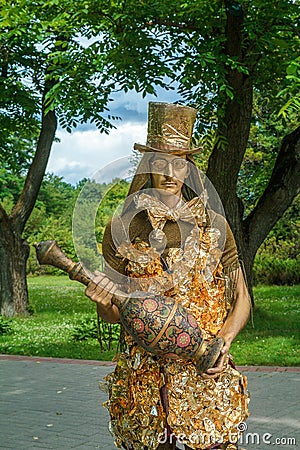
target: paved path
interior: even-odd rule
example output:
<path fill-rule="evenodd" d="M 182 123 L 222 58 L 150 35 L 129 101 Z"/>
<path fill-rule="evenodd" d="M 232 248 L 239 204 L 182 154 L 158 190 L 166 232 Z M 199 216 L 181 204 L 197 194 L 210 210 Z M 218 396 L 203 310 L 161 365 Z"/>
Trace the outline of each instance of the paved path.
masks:
<path fill-rule="evenodd" d="M 113 369 L 109 363 L 87 361 L 59 360 L 48 358 L 11 357 L 0 354 L 0 448 L 17 450 L 46 449 L 68 450 L 72 449 L 93 450 L 91 449 L 114 450 L 113 440 L 107 428 L 108 415 L 102 404 L 106 399 L 106 395 L 98 389 L 98 382 Z M 300 368 L 260 368 L 246 367 L 241 370 L 248 375 L 251 394 L 251 417 L 248 421 L 241 446 L 246 449 L 268 450 L 273 449 L 284 449 L 288 450 L 300 448 L 299 397 L 300 383 Z"/>

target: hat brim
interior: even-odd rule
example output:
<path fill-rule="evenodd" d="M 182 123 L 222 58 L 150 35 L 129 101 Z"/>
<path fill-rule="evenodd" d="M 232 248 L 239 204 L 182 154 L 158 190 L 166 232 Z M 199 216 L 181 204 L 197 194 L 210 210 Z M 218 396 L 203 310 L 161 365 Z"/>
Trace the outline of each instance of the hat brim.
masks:
<path fill-rule="evenodd" d="M 176 148 L 176 147 L 165 145 L 161 148 L 156 148 L 149 146 L 135 143 L 134 146 L 134 150 L 138 150 L 142 153 L 149 152 L 153 152 L 166 153 L 176 155 L 191 155 L 202 152 L 204 147 L 200 147 L 189 149 Z"/>

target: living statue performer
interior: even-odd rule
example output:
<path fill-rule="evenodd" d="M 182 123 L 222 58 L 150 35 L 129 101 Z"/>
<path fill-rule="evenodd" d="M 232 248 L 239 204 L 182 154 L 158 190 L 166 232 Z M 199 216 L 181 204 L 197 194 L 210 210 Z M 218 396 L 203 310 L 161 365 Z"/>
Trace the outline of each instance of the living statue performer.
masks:
<path fill-rule="evenodd" d="M 220 336 L 224 342 L 220 356 L 214 366 L 203 373 L 198 372 L 193 361 L 176 358 L 166 352 L 163 357 L 152 354 L 141 347 L 125 332 L 126 349 L 116 357 L 117 363 L 115 371 L 106 377 L 110 399 L 105 403 L 111 417 L 110 428 L 116 438 L 115 446 L 129 450 L 175 450 L 176 444 L 184 444 L 185 449 L 237 449 L 241 426 L 248 416 L 248 401 L 247 380 L 235 367 L 229 351 L 232 342 L 247 322 L 251 305 L 233 235 L 217 201 L 217 194 L 196 167 L 192 156 L 202 150 L 190 147 L 190 142 L 197 111 L 193 108 L 169 103 L 149 103 L 147 145 L 134 144 L 143 155 L 132 182 L 122 213 L 114 218 L 106 227 L 102 245 L 106 271 L 88 284 L 86 295 L 97 304 L 98 314 L 109 323 L 118 323 L 120 318 L 118 309 L 114 302 L 114 293 L 119 289 L 126 292 L 144 291 L 153 294 L 143 305 L 145 312 L 150 311 L 155 315 L 157 306 L 155 295 L 163 295 L 174 299 L 184 307 L 201 328 L 206 341 Z M 167 339 L 174 340 L 179 347 L 189 346 L 189 334 L 184 332 L 176 333 L 176 324 L 167 329 Z M 132 325 L 136 329 L 151 333 L 151 329 L 143 320 L 142 314 Z M 160 307 L 157 316 L 170 314 L 167 304 L 165 309 Z"/>

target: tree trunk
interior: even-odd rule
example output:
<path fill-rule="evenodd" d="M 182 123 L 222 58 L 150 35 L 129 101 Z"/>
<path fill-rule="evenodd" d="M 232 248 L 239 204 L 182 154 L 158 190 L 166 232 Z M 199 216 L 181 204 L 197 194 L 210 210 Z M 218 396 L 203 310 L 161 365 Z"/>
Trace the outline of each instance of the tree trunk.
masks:
<path fill-rule="evenodd" d="M 29 254 L 29 246 L 26 241 L 22 238 L 22 234 L 27 221 L 34 207 L 46 168 L 55 134 L 57 125 L 56 115 L 53 110 L 42 116 L 42 125 L 35 155 L 32 163 L 26 178 L 23 190 L 10 215 L 8 215 L 0 204 L 0 265 L 1 269 L 0 282 L 0 313 L 6 316 L 13 316 L 27 313 L 28 309 L 28 293 L 26 275 L 26 264 Z"/>
<path fill-rule="evenodd" d="M 15 228 L 11 220 L 2 221 L 0 240 L 0 260 L 1 264 L 0 281 L 0 314 L 10 317 L 16 315 L 27 314 L 28 300 L 28 293 L 26 279 L 26 264 L 29 254 L 29 245 L 23 240 L 21 235 Z"/>
<path fill-rule="evenodd" d="M 239 252 L 240 258 L 243 262 L 250 292 L 252 296 L 252 280 L 251 275 L 253 262 L 247 253 L 246 237 L 243 226 L 243 205 L 236 193 L 236 189 L 239 171 L 246 151 L 249 135 L 252 115 L 253 89 L 251 77 L 227 66 L 227 84 L 233 94 L 233 99 L 225 95 L 222 102 L 223 114 L 220 114 L 219 127 L 219 135 L 226 139 L 226 145 L 222 146 L 217 143 L 209 159 L 207 175 L 217 191 L 219 195 L 224 208 L 225 214 L 234 234 Z M 234 2 L 226 1 L 227 12 L 226 35 L 226 41 L 224 51 L 229 57 L 234 58 L 241 62 L 243 61 L 243 37 L 242 33 L 243 27 L 243 12 L 232 11 L 231 6 Z"/>

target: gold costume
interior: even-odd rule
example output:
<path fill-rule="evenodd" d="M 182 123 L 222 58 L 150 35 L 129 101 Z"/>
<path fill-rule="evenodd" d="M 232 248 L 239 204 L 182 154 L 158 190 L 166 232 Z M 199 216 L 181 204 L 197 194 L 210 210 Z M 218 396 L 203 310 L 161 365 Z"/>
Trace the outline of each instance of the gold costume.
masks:
<path fill-rule="evenodd" d="M 127 351 L 116 356 L 117 365 L 115 371 L 107 377 L 109 401 L 105 404 L 111 415 L 111 429 L 116 437 L 115 445 L 120 448 L 122 443 L 129 449 L 140 450 L 155 450 L 171 433 L 181 442 L 195 450 L 209 447 L 216 443 L 237 442 L 239 435 L 238 425 L 248 417 L 248 404 L 247 379 L 233 367 L 231 356 L 227 358 L 224 369 L 216 379 L 206 379 L 197 373 L 193 362 L 156 357 L 148 353 L 126 336 Z M 136 290 L 135 280 L 143 282 L 138 287 L 153 292 L 161 292 L 181 303 L 196 319 L 206 339 L 216 336 L 222 327 L 232 305 L 232 285 L 239 266 L 236 248 L 232 234 L 225 222 L 227 233 L 224 249 L 218 246 L 220 231 L 216 225 L 222 222 L 209 218 L 201 200 L 196 198 L 186 204 L 196 224 L 192 224 L 185 218 L 164 213 L 158 200 L 143 194 L 142 200 L 147 209 L 134 216 L 130 225 L 130 241 L 134 244 L 127 248 L 125 243 L 118 248 L 114 247 L 110 224 L 106 230 L 103 242 L 103 252 L 107 265 L 107 274 L 112 269 L 131 277 L 130 291 Z M 157 233 L 164 232 L 167 244 L 162 256 L 149 245 L 149 235 L 153 230 Z M 162 400 L 163 385 L 168 400 Z M 184 245 L 179 241 L 184 230 Z M 136 250 L 137 257 L 131 257 Z M 126 212 L 122 220 L 126 221 Z"/>

